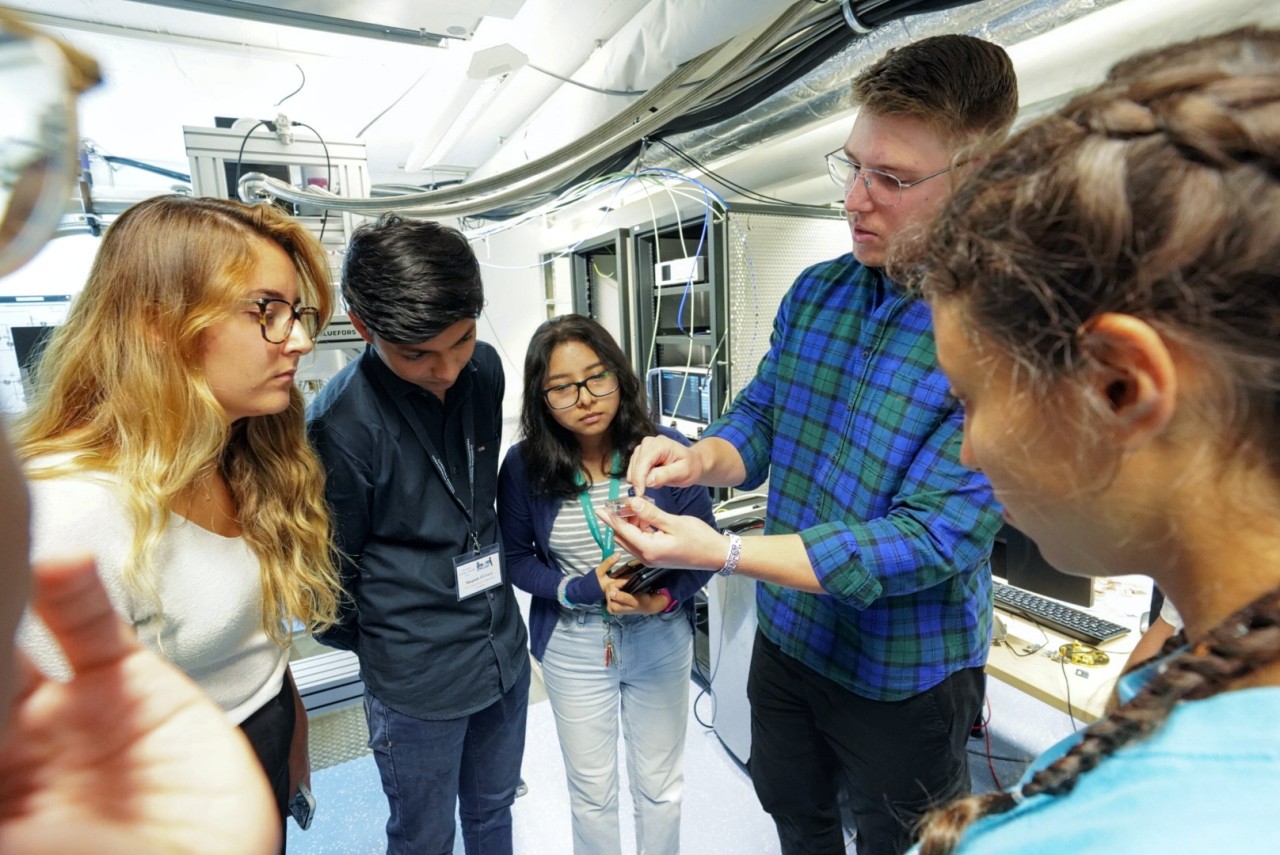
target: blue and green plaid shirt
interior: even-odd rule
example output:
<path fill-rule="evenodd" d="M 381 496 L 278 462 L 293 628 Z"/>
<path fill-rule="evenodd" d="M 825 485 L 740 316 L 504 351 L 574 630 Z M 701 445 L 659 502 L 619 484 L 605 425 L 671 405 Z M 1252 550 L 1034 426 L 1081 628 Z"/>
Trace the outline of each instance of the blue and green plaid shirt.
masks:
<path fill-rule="evenodd" d="M 825 594 L 817 595 L 764 583 L 756 586 L 760 629 L 787 654 L 860 696 L 889 702 L 918 694 L 960 669 L 985 665 L 991 630 L 990 551 L 1001 516 L 986 478 L 959 465 L 963 416 L 937 363 L 929 306 L 908 296 L 877 269 L 866 268 L 847 255 L 806 269 L 785 296 L 776 317 L 768 354 L 728 412 L 704 434 L 731 442 L 741 454 L 748 475 L 742 486 L 748 490 L 770 478 L 766 534 L 799 533 Z"/>

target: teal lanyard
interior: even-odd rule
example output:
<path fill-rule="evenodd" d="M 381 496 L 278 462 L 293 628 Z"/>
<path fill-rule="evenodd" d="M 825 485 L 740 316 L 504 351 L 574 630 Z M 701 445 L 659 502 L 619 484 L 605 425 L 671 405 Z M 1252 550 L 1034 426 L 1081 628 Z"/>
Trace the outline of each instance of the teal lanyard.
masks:
<path fill-rule="evenodd" d="M 614 551 L 614 531 L 606 526 L 602 532 L 593 507 L 589 489 L 579 493 L 579 501 L 591 535 L 601 550 L 602 560 L 610 557 Z M 612 473 L 618 470 L 620 463 L 620 455 L 615 451 L 611 457 L 610 468 L 609 499 L 614 500 L 619 499 L 621 479 Z M 586 482 L 583 474 L 580 470 L 575 473 L 575 485 L 584 486 Z"/>

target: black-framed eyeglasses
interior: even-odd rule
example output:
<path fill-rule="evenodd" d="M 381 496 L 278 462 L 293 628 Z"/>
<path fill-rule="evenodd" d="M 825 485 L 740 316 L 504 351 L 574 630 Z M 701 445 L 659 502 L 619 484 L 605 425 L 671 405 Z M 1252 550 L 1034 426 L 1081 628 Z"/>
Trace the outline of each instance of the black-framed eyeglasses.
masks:
<path fill-rule="evenodd" d="M 904 191 L 946 173 L 961 165 L 957 163 L 912 182 L 905 182 L 890 173 L 861 166 L 849 160 L 844 154 L 842 149 L 838 149 L 825 155 L 828 174 L 835 184 L 841 187 L 847 194 L 855 178 L 861 178 L 868 195 L 876 204 L 888 207 L 896 206 L 901 202 Z"/>
<path fill-rule="evenodd" d="M 606 370 L 581 381 L 556 385 L 543 390 L 542 393 L 551 409 L 563 409 L 571 407 L 578 403 L 582 387 L 587 389 L 594 397 L 603 397 L 613 393 L 619 388 L 619 381 L 614 371 Z"/>
<path fill-rule="evenodd" d="M 245 298 L 245 302 L 258 306 L 260 329 L 262 336 L 267 342 L 277 344 L 285 342 L 291 334 L 295 321 L 300 321 L 305 332 L 310 339 L 314 340 L 319 331 L 320 319 L 319 309 L 312 307 L 295 307 L 287 301 L 276 298 Z"/>

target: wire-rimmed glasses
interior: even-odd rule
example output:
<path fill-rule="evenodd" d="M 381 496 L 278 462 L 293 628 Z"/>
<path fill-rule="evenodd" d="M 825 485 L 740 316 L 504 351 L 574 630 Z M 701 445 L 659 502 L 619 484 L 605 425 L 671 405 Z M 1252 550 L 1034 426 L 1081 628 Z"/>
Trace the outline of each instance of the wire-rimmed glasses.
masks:
<path fill-rule="evenodd" d="M 571 407 L 578 403 L 582 387 L 587 389 L 594 397 L 603 397 L 613 393 L 620 387 L 616 373 L 609 369 L 591 376 L 581 381 L 561 384 L 544 389 L 542 393 L 551 409 L 563 409 Z"/>
<path fill-rule="evenodd" d="M 245 298 L 245 302 L 252 303 L 258 307 L 261 336 L 269 343 L 278 344 L 285 342 L 291 334 L 295 320 L 300 322 L 309 339 L 315 340 L 320 324 L 319 309 L 312 307 L 293 306 L 286 300 L 275 298 Z"/>
<path fill-rule="evenodd" d="M 950 171 L 961 164 L 954 164 L 936 172 L 909 183 L 903 181 L 890 173 L 861 166 L 849 160 L 840 148 L 825 155 L 828 174 L 834 183 L 841 187 L 847 194 L 855 178 L 861 178 L 868 195 L 876 204 L 886 207 L 895 207 L 901 202 L 904 191 Z"/>

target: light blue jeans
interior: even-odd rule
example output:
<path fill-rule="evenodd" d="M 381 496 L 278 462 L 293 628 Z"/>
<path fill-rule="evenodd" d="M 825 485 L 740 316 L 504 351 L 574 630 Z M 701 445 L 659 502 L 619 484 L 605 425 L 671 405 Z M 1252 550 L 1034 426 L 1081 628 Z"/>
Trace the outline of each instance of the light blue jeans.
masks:
<path fill-rule="evenodd" d="M 683 788 L 683 761 L 693 649 L 692 628 L 683 609 L 666 615 L 611 617 L 613 663 L 605 666 L 605 628 L 599 611 L 564 609 L 542 659 L 544 684 L 552 707 L 566 767 L 572 814 L 574 852 L 578 855 L 620 855 L 618 755 L 619 709 L 633 801 L 638 852 L 668 855 L 679 851 L 680 808 Z"/>

